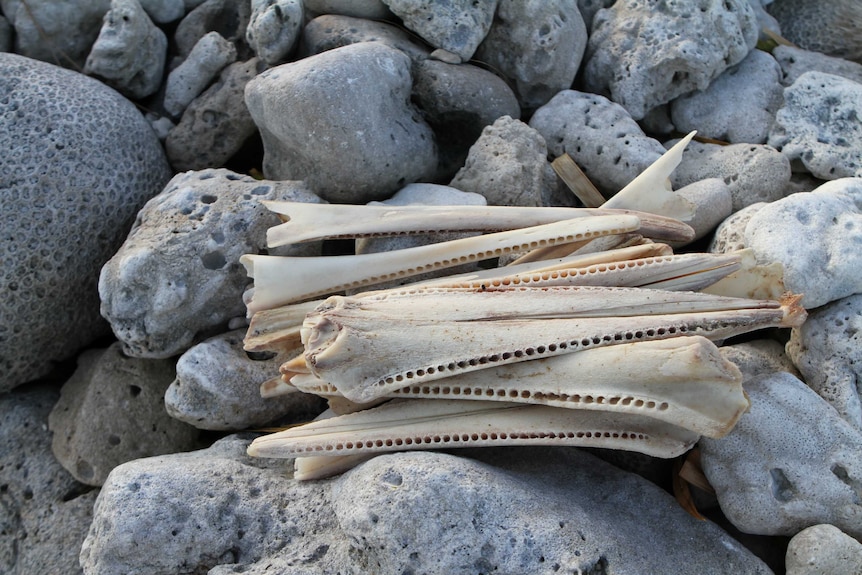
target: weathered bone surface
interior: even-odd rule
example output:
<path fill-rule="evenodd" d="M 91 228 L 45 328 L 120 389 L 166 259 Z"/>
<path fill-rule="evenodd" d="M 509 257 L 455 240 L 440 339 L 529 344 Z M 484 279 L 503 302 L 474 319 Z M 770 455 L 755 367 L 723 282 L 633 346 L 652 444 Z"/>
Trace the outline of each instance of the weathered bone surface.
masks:
<path fill-rule="evenodd" d="M 694 235 L 689 226 L 675 219 L 651 213 L 620 209 L 549 207 L 484 206 L 469 205 L 451 206 L 424 206 L 418 205 L 396 206 L 324 204 L 307 204 L 292 202 L 269 201 L 264 203 L 270 210 L 279 214 L 286 223 L 268 229 L 267 240 L 269 247 L 326 239 L 372 237 L 432 233 L 447 231 L 476 232 L 504 231 L 536 226 L 576 218 L 615 215 L 634 215 L 641 220 L 641 234 L 654 239 L 668 241 L 689 241 Z"/>
<path fill-rule="evenodd" d="M 499 401 L 548 405 L 556 407 L 648 415 L 710 437 L 721 437 L 729 431 L 749 405 L 741 386 L 742 376 L 735 364 L 723 358 L 714 344 L 700 335 L 624 344 L 512 364 L 494 366 L 487 369 L 463 373 L 429 383 L 411 385 L 391 391 L 389 397 L 403 397 Z M 330 397 L 339 395 L 334 386 L 309 374 L 293 376 L 291 383 L 304 392 Z"/>
<path fill-rule="evenodd" d="M 727 298 L 691 292 L 670 292 L 624 288 L 559 287 L 555 288 L 510 288 L 502 290 L 408 290 L 399 295 L 391 292 L 359 299 L 334 296 L 307 317 L 302 331 L 306 363 L 315 376 L 331 383 L 347 398 L 362 403 L 385 395 L 395 389 L 493 365 L 519 362 L 616 344 L 700 334 L 715 340 L 762 328 L 793 325 L 805 316 L 794 300 L 782 306 L 778 302 Z"/>
<path fill-rule="evenodd" d="M 631 215 L 617 215 L 575 219 L 522 229 L 467 238 L 390 252 L 345 256 L 317 257 L 284 257 L 257 255 L 243 255 L 240 260 L 255 283 L 254 293 L 247 306 L 250 313 L 335 292 L 417 274 L 435 269 L 440 269 L 542 246 L 573 242 L 595 237 L 630 232 L 639 229 L 640 219 Z"/>
<path fill-rule="evenodd" d="M 696 433 L 641 415 L 562 409 L 541 405 L 514 404 L 476 401 L 408 399 L 392 401 L 371 409 L 315 422 L 258 438 L 247 448 L 251 455 L 269 457 L 291 457 L 322 454 L 343 455 L 411 449 L 432 449 L 445 447 L 515 445 L 558 445 L 611 448 L 634 451 L 665 458 L 678 456 L 690 448 L 699 437 Z"/>

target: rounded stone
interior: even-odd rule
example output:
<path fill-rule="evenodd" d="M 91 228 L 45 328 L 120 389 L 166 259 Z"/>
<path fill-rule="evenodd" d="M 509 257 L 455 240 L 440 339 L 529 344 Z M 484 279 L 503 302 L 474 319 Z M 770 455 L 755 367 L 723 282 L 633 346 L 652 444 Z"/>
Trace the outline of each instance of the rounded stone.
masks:
<path fill-rule="evenodd" d="M 327 51 L 296 62 L 269 69 L 248 82 L 245 93 L 246 103 L 260 131 L 265 150 L 263 167 L 266 177 L 277 180 L 304 180 L 324 198 L 333 202 L 361 203 L 386 197 L 407 183 L 429 178 L 437 167 L 437 153 L 433 133 L 409 101 L 411 90 L 410 60 L 406 55 L 381 43 L 363 42 Z"/>
<path fill-rule="evenodd" d="M 107 326 L 100 317 L 96 284 L 100 267 L 120 246 L 140 207 L 164 186 L 171 174 L 163 150 L 147 121 L 129 101 L 94 79 L 52 65 L 11 54 L 0 54 L 0 183 L 0 220 L 4 234 L 0 243 L 0 293 L 0 392 L 44 375 L 52 369 L 52 362 L 68 359 L 93 340 L 108 333 Z"/>

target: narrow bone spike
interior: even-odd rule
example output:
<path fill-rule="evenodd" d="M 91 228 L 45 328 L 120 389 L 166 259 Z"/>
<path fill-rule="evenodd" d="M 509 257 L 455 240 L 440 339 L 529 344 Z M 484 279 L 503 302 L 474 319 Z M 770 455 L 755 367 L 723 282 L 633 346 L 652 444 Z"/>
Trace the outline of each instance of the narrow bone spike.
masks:
<path fill-rule="evenodd" d="M 691 302 L 667 308 L 685 309 L 686 313 L 660 313 L 663 303 L 655 301 L 655 315 L 634 315 L 626 317 L 606 317 L 589 301 L 584 307 L 592 317 L 553 318 L 556 300 L 544 294 L 539 298 L 527 296 L 524 300 L 539 299 L 551 306 L 543 316 L 540 309 L 531 312 L 531 319 L 469 320 L 486 312 L 486 304 L 492 304 L 486 313 L 504 315 L 499 310 L 510 310 L 505 299 L 485 299 L 484 294 L 499 295 L 488 290 L 464 308 L 418 304 L 412 313 L 403 305 L 395 305 L 395 314 L 366 305 L 371 302 L 364 298 L 357 304 L 345 298 L 330 298 L 330 305 L 307 318 L 306 360 L 313 374 L 335 385 L 345 397 L 358 402 L 368 401 L 409 385 L 438 379 L 499 364 L 513 363 L 617 344 L 690 335 L 702 335 L 711 339 L 720 339 L 763 328 L 790 325 L 798 320 L 798 314 L 790 313 L 776 302 L 752 302 L 717 311 L 695 311 Z M 613 300 L 608 291 L 627 288 L 599 288 Z M 447 313 L 432 317 L 432 311 L 446 309 Z M 712 301 L 705 309 L 715 309 L 719 302 Z M 685 299 L 701 294 L 679 293 Z M 662 292 L 650 291 L 657 299 Z M 564 288 L 549 288 L 545 293 Z"/>
<path fill-rule="evenodd" d="M 322 479 L 343 473 L 374 457 L 375 453 L 368 453 L 364 454 L 340 456 L 321 456 L 297 457 L 294 462 L 294 473 L 293 478 L 299 481 L 307 481 L 311 480 Z"/>
<path fill-rule="evenodd" d="M 577 242 L 537 248 L 517 258 L 511 265 L 515 265 L 570 256 L 602 252 L 622 247 L 632 241 L 641 241 L 643 236 L 636 234 L 625 234 L 627 235 L 608 236 Z"/>
<path fill-rule="evenodd" d="M 688 200 L 672 191 L 669 179 L 671 174 L 681 161 L 683 152 L 685 148 L 697 132 L 691 132 L 665 153 L 619 192 L 603 204 L 602 208 L 621 208 L 644 211 L 667 216 L 686 222 L 691 221 L 694 214 L 694 205 Z"/>
<path fill-rule="evenodd" d="M 697 434 L 648 417 L 561 409 L 538 405 L 509 404 L 496 402 L 465 402 L 454 400 L 395 400 L 375 408 L 308 424 L 256 439 L 248 448 L 249 455 L 267 457 L 291 457 L 313 455 L 343 455 L 415 449 L 517 445 L 546 445 L 600 447 L 635 451 L 662 458 L 676 457 L 691 448 L 698 438 Z"/>
<path fill-rule="evenodd" d="M 260 394 L 262 398 L 271 398 L 278 397 L 298 392 L 296 387 L 286 382 L 280 377 L 275 377 L 263 382 L 260 386 Z"/>
<path fill-rule="evenodd" d="M 283 363 L 280 367 L 280 373 L 286 376 L 291 376 L 297 374 L 306 374 L 311 373 L 304 356 L 304 354 L 299 354 L 288 361 Z"/>
<path fill-rule="evenodd" d="M 300 346 L 300 338 L 299 329 L 306 314 L 313 310 L 321 301 L 312 301 L 303 303 L 283 306 L 272 309 L 259 311 L 253 315 L 244 340 L 244 350 L 249 351 L 288 351 Z"/>
<path fill-rule="evenodd" d="M 316 204 L 270 201 L 265 201 L 266 208 L 287 216 L 287 222 L 269 229 L 267 235 L 268 247 L 326 239 L 371 237 L 453 231 L 470 232 L 484 232 L 513 230 L 577 218 L 614 215 L 633 215 L 641 218 L 641 233 L 658 240 L 671 241 L 690 241 L 694 236 L 693 230 L 686 224 L 674 219 L 651 213 L 628 210 L 549 207 L 480 206 L 362 206 L 331 204 Z"/>
<path fill-rule="evenodd" d="M 412 385 L 392 391 L 390 396 L 437 399 L 484 400 L 539 404 L 563 408 L 639 414 L 649 416 L 713 438 L 723 437 L 750 405 L 742 389 L 742 375 L 734 364 L 722 358 L 716 346 L 704 337 L 695 336 L 625 344 L 473 371 L 434 381 Z"/>
<path fill-rule="evenodd" d="M 246 305 L 251 313 L 335 292 L 458 265 L 466 262 L 484 260 L 508 253 L 587 238 L 631 232 L 639 228 L 640 222 L 635 216 L 619 215 L 575 219 L 513 231 L 466 238 L 435 244 L 388 252 L 348 256 L 312 257 L 283 257 L 256 255 L 244 255 L 239 259 L 255 282 L 253 299 Z"/>

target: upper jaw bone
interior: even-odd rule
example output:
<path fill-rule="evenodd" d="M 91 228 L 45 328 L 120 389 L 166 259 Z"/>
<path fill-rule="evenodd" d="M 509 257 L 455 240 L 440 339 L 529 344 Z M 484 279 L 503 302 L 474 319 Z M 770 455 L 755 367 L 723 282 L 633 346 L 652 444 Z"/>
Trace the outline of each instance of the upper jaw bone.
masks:
<path fill-rule="evenodd" d="M 658 457 L 668 458 L 677 456 L 690 449 L 699 437 L 696 433 L 645 416 L 561 409 L 541 405 L 509 404 L 494 402 L 414 399 L 393 401 L 371 409 L 319 421 L 258 438 L 247 448 L 250 455 L 268 457 L 293 457 L 309 455 L 343 455 L 411 449 L 508 445 L 558 445 L 600 447 L 636 451 Z"/>
<path fill-rule="evenodd" d="M 488 259 L 541 246 L 573 242 L 588 238 L 632 232 L 639 228 L 641 220 L 631 215 L 614 215 L 575 219 L 517 230 L 472 237 L 389 252 L 344 256 L 314 257 L 284 257 L 257 255 L 244 255 L 239 259 L 255 282 L 254 293 L 247 306 L 250 313 L 345 290 L 459 265 L 464 263 Z"/>

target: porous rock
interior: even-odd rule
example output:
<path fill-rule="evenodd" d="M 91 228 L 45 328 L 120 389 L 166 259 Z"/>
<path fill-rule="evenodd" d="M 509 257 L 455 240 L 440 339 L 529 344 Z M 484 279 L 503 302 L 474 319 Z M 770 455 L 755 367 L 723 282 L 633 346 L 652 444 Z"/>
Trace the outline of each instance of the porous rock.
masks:
<path fill-rule="evenodd" d="M 0 10 L 14 29 L 14 52 L 20 55 L 72 69 L 80 70 L 83 66 L 92 46 L 99 34 L 103 16 L 110 9 L 110 0 L 72 0 L 61 2 L 53 0 L 0 0 Z"/>
<path fill-rule="evenodd" d="M 186 12 L 186 7 L 183 0 L 141 0 L 141 4 L 143 8 L 154 22 L 161 24 L 173 22 L 184 16 Z"/>
<path fill-rule="evenodd" d="M 489 31 L 499 0 L 484 0 L 480 2 L 469 0 L 452 0 L 445 2 L 438 2 L 431 0 L 382 0 L 392 12 L 401 19 L 406 27 L 416 33 L 431 45 L 458 55 L 462 61 L 469 61 L 478 46 Z"/>
<path fill-rule="evenodd" d="M 51 435 L 46 426 L 48 415 L 58 396 L 53 386 L 40 385 L 17 390 L 0 396 L 0 470 L 2 477 L 0 494 L 0 573 L 58 573 L 76 575 L 82 572 L 78 563 L 78 555 L 92 517 L 92 510 L 97 492 L 75 480 L 54 457 L 51 451 Z"/>
<path fill-rule="evenodd" d="M 669 495 L 641 478 L 619 470 L 575 449 L 490 449 L 468 453 L 473 459 L 437 453 L 417 452 L 382 455 L 337 478 L 300 484 L 285 476 L 284 463 L 249 459 L 242 453 L 247 441 L 231 436 L 206 451 L 131 462 L 114 470 L 97 501 L 94 520 L 82 553 L 82 564 L 89 575 L 129 572 L 132 567 L 148 572 L 207 571 L 221 575 L 240 569 L 245 573 L 261 575 L 276 566 L 280 573 L 339 572 L 346 574 L 419 572 L 464 574 L 481 572 L 526 573 L 545 571 L 580 572 L 770 573 L 766 566 L 713 524 L 689 517 Z M 127 533 L 146 534 L 146 545 L 140 545 L 140 537 L 121 536 Z"/>
<path fill-rule="evenodd" d="M 683 154 L 682 160 L 670 177 L 675 189 L 706 178 L 720 178 L 729 186 L 733 200 L 733 212 L 737 211 L 753 203 L 770 202 L 783 198 L 791 177 L 791 164 L 785 156 L 769 146 L 758 144 L 734 144 L 726 146 L 691 141 Z M 668 148 L 674 142 L 667 142 Z"/>
<path fill-rule="evenodd" d="M 791 539 L 786 554 L 786 575 L 858 575 L 862 566 L 862 544 L 833 525 L 821 524 L 809 527 L 801 531 Z"/>
<path fill-rule="evenodd" d="M 206 0 L 190 10 L 177 26 L 174 36 L 178 58 L 185 59 L 190 53 L 196 44 L 209 32 L 216 31 L 224 38 L 235 45 L 237 52 L 237 59 L 243 61 L 250 59 L 253 55 L 245 40 L 245 36 L 251 14 L 251 1 L 221 0 Z"/>
<path fill-rule="evenodd" d="M 800 378 L 799 371 L 787 356 L 783 345 L 776 340 L 766 339 L 760 339 L 731 345 L 726 345 L 719 348 L 722 357 L 733 362 L 740 370 L 746 380 L 753 377 L 770 375 L 777 372 L 786 372 Z"/>
<path fill-rule="evenodd" d="M 112 0 L 110 12 L 106 13 L 101 31 L 87 59 L 84 71 L 88 74 L 97 76 L 110 86 L 133 99 L 140 99 L 155 93 L 161 85 L 167 49 L 167 39 L 164 33 L 154 25 L 137 0 Z"/>
<path fill-rule="evenodd" d="M 100 82 L 86 76 L 14 54 L 0 53 L 0 182 L 0 220 L 4 234 L 0 244 L 0 293 L 0 392 L 49 373 L 53 362 L 71 358 L 78 350 L 109 331 L 98 313 L 96 282 L 99 267 L 116 251 L 134 220 L 137 210 L 165 185 L 171 174 L 161 146 L 147 122 L 130 102 Z"/>
<path fill-rule="evenodd" d="M 694 229 L 695 235 L 692 241 L 698 240 L 707 236 L 723 221 L 732 214 L 732 194 L 730 188 L 723 180 L 716 178 L 707 178 L 687 185 L 674 192 L 680 196 L 688 200 L 694 207 L 693 217 L 685 222 Z"/>
<path fill-rule="evenodd" d="M 835 410 L 804 383 L 790 374 L 782 372 L 748 379 L 744 386 L 751 403 L 749 410 L 741 417 L 731 433 L 720 439 L 702 438 L 700 442 L 702 467 L 708 480 L 715 489 L 722 511 L 736 527 L 747 533 L 791 536 L 811 525 L 828 522 L 856 537 L 862 535 L 860 488 L 862 484 L 862 433 L 841 418 Z"/>
<path fill-rule="evenodd" d="M 516 96 L 505 82 L 496 75 L 479 67 L 466 64 L 452 64 L 433 59 L 425 59 L 414 63 L 412 70 L 414 80 L 412 98 L 427 123 L 433 129 L 439 152 L 438 180 L 450 178 L 464 164 L 469 150 L 485 128 L 503 116 L 520 117 L 520 110 Z"/>
<path fill-rule="evenodd" d="M 242 254 L 258 254 L 265 245 L 265 230 L 281 221 L 261 204 L 261 200 L 280 200 L 319 203 L 320 199 L 299 181 L 261 181 L 222 169 L 209 169 L 198 172 L 188 172 L 175 176 L 160 194 L 144 205 L 127 240 L 102 270 L 99 280 L 102 313 L 123 345 L 124 352 L 134 357 L 165 358 L 184 352 L 196 341 L 223 331 L 230 318 L 246 315 L 241 295 L 249 281 L 238 259 Z"/>
<path fill-rule="evenodd" d="M 105 349 L 88 350 L 79 357 L 77 370 L 63 386 L 60 399 L 52 410 L 48 422 L 53 435 L 52 449 L 58 460 L 77 480 L 89 485 L 100 486 L 112 469 L 122 463 L 143 457 L 190 450 L 197 447 L 198 433 L 196 429 L 170 417 L 165 410 L 164 393 L 175 377 L 174 361 L 132 358 L 123 355 L 119 342 Z"/>
<path fill-rule="evenodd" d="M 744 244 L 755 251 L 759 263 L 779 262 L 784 266 L 784 286 L 792 292 L 803 296 L 802 305 L 808 309 L 818 307 L 830 302 L 862 291 L 862 276 L 858 273 L 862 265 L 862 254 L 858 247 L 862 240 L 862 178 L 845 178 L 826 183 L 809 193 L 795 194 L 764 206 L 753 215 L 746 226 Z"/>
<path fill-rule="evenodd" d="M 201 94 L 219 73 L 228 65 L 236 61 L 237 53 L 234 45 L 216 32 L 209 32 L 199 40 L 182 64 L 170 72 L 166 81 L 164 104 L 165 110 L 174 117 L 179 117 L 194 98 Z"/>
<path fill-rule="evenodd" d="M 774 58 L 762 50 L 753 50 L 742 62 L 724 71 L 704 90 L 681 96 L 671 103 L 671 116 L 674 126 L 684 134 L 697 129 L 698 135 L 733 143 L 765 144 L 776 113 L 783 103 L 783 89 L 780 83 L 781 70 Z"/>
<path fill-rule="evenodd" d="M 270 398 L 261 398 L 260 384 L 278 375 L 280 365 L 302 351 L 298 350 L 292 355 L 250 354 L 243 351 L 243 338 L 247 330 L 243 328 L 212 337 L 192 347 L 179 358 L 176 367 L 176 378 L 165 393 L 164 402 L 169 415 L 199 429 L 216 430 L 240 430 L 264 426 L 278 421 L 282 424 L 309 421 L 325 409 L 325 404 L 319 397 L 297 391 L 286 395 Z"/>
<path fill-rule="evenodd" d="M 793 43 L 805 49 L 862 62 L 862 41 L 859 36 L 862 31 L 862 9 L 856 0 L 779 0 L 769 5 L 768 12 L 778 20 L 783 36 Z"/>
<path fill-rule="evenodd" d="M 753 10 L 747 0 L 706 0 L 697 3 L 687 2 L 661 3 L 660 9 L 639 0 L 624 0 L 598 12 L 593 20 L 583 77 L 586 90 L 607 96 L 621 105 L 637 120 L 642 119 L 648 110 L 693 90 L 703 90 L 728 67 L 738 63 L 754 48 L 758 35 L 757 21 Z"/>
<path fill-rule="evenodd" d="M 787 352 L 799 368 L 807 384 L 834 407 L 843 418 L 862 432 L 862 386 L 862 345 L 862 295 L 857 294 L 843 298 L 811 311 L 806 321 L 802 326 L 793 329 L 787 347 Z"/>
<path fill-rule="evenodd" d="M 747 206 L 735 212 L 719 224 L 708 249 L 709 253 L 728 253 L 734 251 L 743 249 L 747 247 L 745 241 L 745 229 L 751 218 L 758 210 L 767 205 L 765 202 L 758 202 Z"/>
<path fill-rule="evenodd" d="M 384 19 L 391 16 L 391 13 L 385 4 L 380 0 L 303 0 L 304 9 L 314 14 L 326 14 L 341 15 L 365 19 Z"/>
<path fill-rule="evenodd" d="M 806 50 L 793 46 L 779 45 L 771 53 L 782 68 L 782 84 L 791 85 L 804 73 L 810 71 L 816 71 L 843 77 L 862 84 L 862 64 L 841 58 L 833 57 L 817 52 Z"/>
<path fill-rule="evenodd" d="M 393 205 L 397 206 L 416 205 L 455 206 L 460 205 L 487 205 L 487 200 L 482 194 L 441 185 L 424 183 L 414 183 L 404 187 L 390 198 L 382 202 L 371 202 L 370 205 Z M 406 236 L 356 239 L 356 254 L 373 253 L 403 249 L 469 237 L 478 234 L 458 232 L 439 232 L 441 233 L 411 234 Z M 478 269 L 478 261 L 453 267 L 424 273 L 399 280 L 395 280 L 374 286 L 375 289 L 384 289 L 412 282 L 421 281 L 447 275 L 471 272 Z M 368 291 L 366 289 L 358 289 L 354 292 Z"/>
<path fill-rule="evenodd" d="M 575 0 L 556 0 L 552 2 L 541 0 L 500 0 L 492 27 L 476 52 L 476 59 L 489 65 L 503 75 L 513 84 L 521 106 L 530 109 L 535 109 L 548 102 L 558 91 L 571 88 L 586 48 L 587 32 Z"/>
<path fill-rule="evenodd" d="M 217 81 L 189 104 L 177 125 L 170 130 L 165 141 L 165 149 L 170 162 L 176 171 L 198 170 L 222 166 L 242 148 L 246 141 L 256 133 L 257 129 L 244 101 L 244 91 L 246 84 L 258 73 L 258 59 L 254 58 L 246 62 L 236 62 L 223 69 Z"/>
<path fill-rule="evenodd" d="M 304 28 L 301 36 L 302 54 L 311 55 L 360 42 L 380 42 L 405 53 L 415 62 L 426 59 L 430 52 L 426 47 L 417 43 L 411 35 L 402 29 L 390 23 L 367 20 L 363 18 L 332 14 L 324 14 L 313 19 Z"/>
<path fill-rule="evenodd" d="M 862 177 L 862 157 L 859 152 L 862 147 L 862 84 L 834 75 L 813 71 L 804 73 L 790 86 L 784 90 L 784 104 L 778 112 L 768 140 L 769 144 L 777 148 L 792 161 L 797 161 L 816 177 L 827 180 L 856 175 Z"/>
<path fill-rule="evenodd" d="M 567 152 L 602 193 L 608 198 L 620 190 L 663 154 L 665 150 L 658 141 L 646 135 L 623 107 L 602 96 L 571 90 L 563 90 L 535 112 L 529 124 L 544 137 L 551 157 L 557 157 Z"/>
<path fill-rule="evenodd" d="M 471 148 L 465 164 L 449 185 L 460 190 L 482 194 L 491 205 L 541 206 L 544 198 L 549 194 L 548 189 L 555 181 L 553 171 L 547 160 L 547 147 L 544 139 L 537 131 L 521 121 L 504 116 L 483 130 L 482 134 Z"/>
<path fill-rule="evenodd" d="M 411 88 L 410 59 L 403 53 L 378 42 L 362 42 L 324 52 L 293 63 L 281 65 L 263 72 L 248 83 L 245 94 L 247 106 L 260 130 L 265 150 L 263 166 L 265 176 L 272 179 L 304 179 L 325 199 L 338 202 L 359 203 L 385 198 L 405 184 L 429 177 L 437 167 L 437 154 L 432 132 L 409 101 Z"/>
<path fill-rule="evenodd" d="M 301 0 L 252 0 L 252 12 L 246 34 L 246 40 L 257 56 L 265 65 L 270 66 L 282 61 L 293 49 L 298 41 L 303 21 L 303 6 Z"/>
<path fill-rule="evenodd" d="M 615 0 L 578 0 L 577 2 L 580 13 L 588 31 L 591 31 L 592 27 L 592 23 L 596 13 L 601 9 L 610 7 L 614 4 Z"/>

